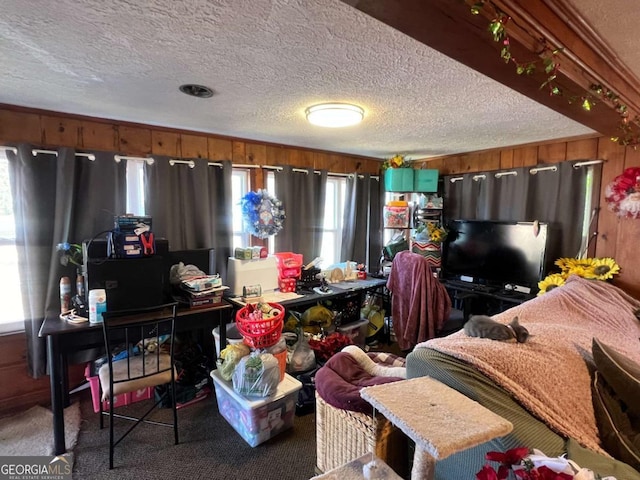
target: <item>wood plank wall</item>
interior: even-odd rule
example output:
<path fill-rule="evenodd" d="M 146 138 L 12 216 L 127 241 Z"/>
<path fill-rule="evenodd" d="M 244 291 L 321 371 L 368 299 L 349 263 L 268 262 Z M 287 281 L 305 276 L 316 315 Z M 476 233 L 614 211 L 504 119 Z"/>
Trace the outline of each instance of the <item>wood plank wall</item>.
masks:
<path fill-rule="evenodd" d="M 269 165 L 289 164 L 298 167 L 311 167 L 337 173 L 379 173 L 380 162 L 375 159 L 226 137 L 82 117 L 10 106 L 0 104 L 0 145 L 10 145 L 24 142 L 45 148 L 64 146 L 89 151 L 93 150 L 112 151 L 129 155 L 164 155 L 180 158 L 206 158 L 212 160 L 228 159 L 238 164 Z M 640 166 L 640 153 L 630 147 L 619 147 L 604 136 L 583 139 L 552 142 L 450 156 L 420 161 L 416 167 L 437 168 L 442 175 L 554 163 L 573 160 L 594 159 L 605 159 L 601 192 L 601 209 L 598 216 L 598 229 L 596 256 L 613 256 L 622 267 L 622 272 L 614 283 L 640 298 L 640 260 L 635 251 L 635 243 L 640 233 L 640 221 L 618 218 L 606 209 L 603 196 L 604 186 L 628 166 Z M 0 348 L 9 353 L 0 360 L 0 384 L 15 386 L 0 392 L 0 413 L 37 404 L 49 404 L 48 378 L 34 380 L 27 376 L 24 348 L 25 336 L 21 334 L 0 337 Z M 252 188 L 263 187 L 262 169 L 256 169 L 252 174 Z M 75 368 L 71 373 L 71 383 L 81 379 L 81 369 Z"/>
<path fill-rule="evenodd" d="M 621 274 L 615 278 L 614 283 L 635 297 L 640 299 L 640 259 L 636 251 L 636 243 L 640 237 L 640 220 L 626 219 L 619 218 L 608 209 L 604 197 L 605 186 L 609 183 L 627 167 L 640 166 L 640 151 L 632 147 L 622 147 L 605 137 L 583 138 L 585 139 L 540 143 L 542 144 L 470 153 L 429 159 L 417 162 L 416 168 L 437 168 L 441 175 L 454 174 L 532 166 L 578 160 L 597 159 L 604 160 L 600 197 L 595 255 L 599 257 L 614 257 L 621 267 Z"/>
<path fill-rule="evenodd" d="M 308 149 L 205 134 L 61 114 L 54 112 L 27 109 L 6 105 L 0 105 L 0 145 L 15 145 L 21 143 L 28 143 L 41 148 L 72 147 L 80 151 L 110 151 L 132 156 L 163 155 L 179 158 L 206 158 L 212 160 L 229 160 L 237 164 L 262 165 L 291 165 L 302 168 L 325 169 L 333 173 L 379 173 L 380 162 L 376 159 Z M 35 380 L 28 376 L 26 358 L 26 338 L 24 334 L 0 336 L 0 349 L 5 353 L 0 360 L 0 384 L 12 387 L 0 390 L 0 416 L 38 404 L 47 406 L 50 402 L 49 376 Z M 78 385 L 83 379 L 82 366 L 72 365 L 70 369 L 70 386 Z M 264 187 L 262 169 L 252 169 L 251 173 L 252 189 Z"/>

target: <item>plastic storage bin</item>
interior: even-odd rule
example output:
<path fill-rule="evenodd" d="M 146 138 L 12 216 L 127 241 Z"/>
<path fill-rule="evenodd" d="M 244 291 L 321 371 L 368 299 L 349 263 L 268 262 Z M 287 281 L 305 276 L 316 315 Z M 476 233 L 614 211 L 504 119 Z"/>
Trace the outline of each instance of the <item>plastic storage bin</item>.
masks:
<path fill-rule="evenodd" d="M 386 228 L 408 228 L 410 221 L 410 210 L 408 206 L 398 206 L 389 204 L 384 206 L 383 212 L 384 226 Z"/>
<path fill-rule="evenodd" d="M 131 404 L 140 401 L 149 399 L 154 397 L 154 387 L 148 387 L 136 391 L 117 395 L 114 400 L 114 408 Z M 89 362 L 85 369 L 85 377 L 89 383 L 91 391 L 93 408 L 96 413 L 100 411 L 100 402 L 101 394 L 99 385 L 100 381 L 98 376 L 90 376 L 91 371 Z M 109 401 L 105 400 L 103 403 L 103 411 L 108 411 L 109 407 Z"/>
<path fill-rule="evenodd" d="M 388 192 L 409 192 L 413 191 L 414 185 L 414 169 L 410 168 L 390 168 L 384 171 L 384 178 L 385 190 Z"/>
<path fill-rule="evenodd" d="M 235 392 L 231 383 L 222 379 L 217 370 L 212 370 L 211 375 L 213 380 L 219 412 L 250 446 L 254 447 L 268 440 L 281 432 L 293 427 L 296 403 L 298 392 L 302 386 L 301 382 L 286 374 L 279 384 L 275 395 L 261 399 L 248 399 Z"/>
<path fill-rule="evenodd" d="M 413 190 L 416 192 L 437 192 L 438 188 L 438 184 L 439 172 L 437 169 L 416 169 L 414 172 L 414 183 Z"/>
<path fill-rule="evenodd" d="M 336 327 L 337 331 L 351 338 L 355 345 L 362 347 L 364 347 L 369 323 L 368 319 L 360 319 L 358 321 Z"/>
<path fill-rule="evenodd" d="M 304 255 L 290 252 L 280 252 L 275 254 L 279 274 L 279 278 L 299 278 L 301 274 L 301 269 L 303 261 L 303 256 Z"/>

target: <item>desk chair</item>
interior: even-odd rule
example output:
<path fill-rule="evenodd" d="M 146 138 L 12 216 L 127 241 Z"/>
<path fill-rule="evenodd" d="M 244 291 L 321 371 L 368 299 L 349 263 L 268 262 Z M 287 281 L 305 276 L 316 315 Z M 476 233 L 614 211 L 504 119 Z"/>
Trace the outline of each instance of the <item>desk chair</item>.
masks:
<path fill-rule="evenodd" d="M 103 416 L 109 416 L 109 468 L 113 469 L 114 447 L 142 422 L 157 425 L 173 427 L 175 440 L 175 445 L 179 443 L 175 390 L 174 344 L 175 332 L 176 302 L 152 307 L 132 310 L 110 311 L 103 313 L 103 330 L 108 362 L 101 366 L 98 372 L 103 400 L 113 399 L 118 395 L 169 383 L 170 387 L 149 409 L 145 414 L 138 418 L 114 413 L 114 401 L 110 401 L 108 411 L 103 411 L 103 403 L 100 401 L 100 428 L 103 429 Z M 173 410 L 173 423 L 159 422 L 146 419 L 164 399 L 166 395 L 171 395 L 171 402 Z M 114 421 L 116 417 L 135 422 L 114 442 Z"/>

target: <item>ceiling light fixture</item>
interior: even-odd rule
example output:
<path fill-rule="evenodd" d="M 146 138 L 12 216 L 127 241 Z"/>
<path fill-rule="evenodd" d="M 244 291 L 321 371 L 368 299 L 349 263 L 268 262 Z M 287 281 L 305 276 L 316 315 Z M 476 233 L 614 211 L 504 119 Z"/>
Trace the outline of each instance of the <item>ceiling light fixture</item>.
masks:
<path fill-rule="evenodd" d="M 314 125 L 333 128 L 345 127 L 357 124 L 363 121 L 364 111 L 360 106 L 344 103 L 326 103 L 310 106 L 305 111 L 307 120 Z"/>
<path fill-rule="evenodd" d="M 200 98 L 209 98 L 214 95 L 214 91 L 210 88 L 205 86 L 194 84 L 184 84 L 179 87 L 180 91 L 188 95 Z"/>

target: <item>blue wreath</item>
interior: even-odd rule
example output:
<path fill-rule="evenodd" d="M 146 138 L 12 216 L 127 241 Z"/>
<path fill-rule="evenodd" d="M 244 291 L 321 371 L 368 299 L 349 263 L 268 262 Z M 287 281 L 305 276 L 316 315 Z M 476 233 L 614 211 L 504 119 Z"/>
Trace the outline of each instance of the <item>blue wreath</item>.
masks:
<path fill-rule="evenodd" d="M 285 218 L 285 212 L 281 201 L 269 194 L 267 190 L 260 189 L 256 192 L 249 192 L 241 198 L 241 202 L 244 230 L 259 238 L 264 239 L 272 235 L 278 234 L 283 227 L 283 222 Z"/>

